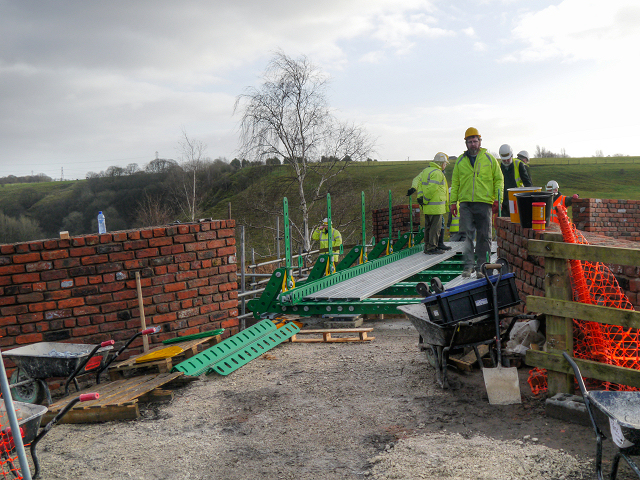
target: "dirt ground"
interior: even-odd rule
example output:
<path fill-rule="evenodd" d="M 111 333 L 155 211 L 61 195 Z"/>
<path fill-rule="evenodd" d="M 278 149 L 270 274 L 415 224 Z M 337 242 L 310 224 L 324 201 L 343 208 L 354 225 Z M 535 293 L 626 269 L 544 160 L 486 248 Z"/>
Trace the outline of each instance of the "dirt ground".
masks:
<path fill-rule="evenodd" d="M 364 326 L 374 326 L 375 341 L 362 343 L 285 343 L 227 376 L 206 376 L 176 391 L 171 403 L 146 405 L 139 420 L 89 425 L 57 425 L 38 445 L 43 479 L 309 479 L 514 479 L 595 479 L 593 461 L 595 441 L 592 429 L 545 417 L 543 400 L 533 398 L 526 382 L 528 367 L 520 368 L 523 405 L 489 406 L 481 371 L 461 375 L 450 368 L 450 376 L 461 384 L 459 389 L 443 390 L 435 383 L 435 373 L 417 347 L 418 334 L 406 319 L 368 321 Z M 624 469 L 619 478 L 630 478 Z M 604 451 L 608 460 L 613 449 Z"/>

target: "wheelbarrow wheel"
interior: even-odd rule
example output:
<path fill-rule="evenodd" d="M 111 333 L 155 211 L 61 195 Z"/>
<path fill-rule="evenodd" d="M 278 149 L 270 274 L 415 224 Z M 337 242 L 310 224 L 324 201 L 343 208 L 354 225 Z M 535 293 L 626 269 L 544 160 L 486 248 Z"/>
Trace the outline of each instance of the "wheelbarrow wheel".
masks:
<path fill-rule="evenodd" d="M 39 381 L 35 380 L 30 383 L 25 384 L 20 386 L 11 388 L 12 398 L 17 401 L 32 404 L 39 404 L 45 399 L 45 391 Z M 23 371 L 18 368 L 16 368 L 12 374 L 10 379 L 10 383 L 13 384 L 31 379 Z"/>
<path fill-rule="evenodd" d="M 434 346 L 430 345 L 425 345 L 424 353 L 427 360 L 431 367 L 436 368 L 438 368 L 438 363 L 436 358 L 437 352 L 436 354 Z"/>

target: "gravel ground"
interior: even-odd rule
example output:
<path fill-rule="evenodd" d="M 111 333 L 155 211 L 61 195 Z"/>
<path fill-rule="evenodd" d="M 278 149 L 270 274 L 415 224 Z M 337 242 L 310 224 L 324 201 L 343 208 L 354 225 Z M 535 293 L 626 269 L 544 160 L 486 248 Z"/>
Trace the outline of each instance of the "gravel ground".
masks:
<path fill-rule="evenodd" d="M 594 436 L 591 429 L 545 417 L 543 401 L 533 398 L 526 382 L 528 368 L 520 369 L 523 405 L 489 406 L 481 371 L 463 375 L 451 371 L 450 376 L 461 385 L 458 389 L 444 391 L 436 385 L 434 372 L 417 348 L 418 334 L 406 319 L 369 321 L 364 325 L 375 327 L 372 343 L 285 343 L 226 377 L 210 375 L 176 391 L 171 403 L 146 405 L 139 420 L 89 425 L 57 425 L 38 445 L 43 479 L 252 479 L 445 479 L 593 479 Z"/>

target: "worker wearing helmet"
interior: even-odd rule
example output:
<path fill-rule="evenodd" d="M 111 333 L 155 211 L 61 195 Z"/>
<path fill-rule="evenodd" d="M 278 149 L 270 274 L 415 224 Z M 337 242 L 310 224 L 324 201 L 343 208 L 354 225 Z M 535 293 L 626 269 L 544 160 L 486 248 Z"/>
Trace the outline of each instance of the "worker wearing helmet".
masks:
<path fill-rule="evenodd" d="M 407 195 L 417 192 L 417 201 L 420 205 L 425 218 L 424 237 L 424 253 L 428 255 L 443 253 L 452 248 L 445 245 L 442 236 L 443 216 L 446 212 L 449 197 L 448 190 L 448 184 L 444 174 L 444 170 L 448 163 L 448 156 L 440 151 L 423 171 L 413 179 L 412 186 Z"/>
<path fill-rule="evenodd" d="M 452 215 L 456 216 L 458 212 L 457 202 L 460 202 L 460 228 L 466 235 L 463 251 L 464 265 L 463 277 L 470 277 L 475 267 L 476 277 L 482 277 L 481 265 L 487 261 L 491 247 L 491 234 L 492 228 L 491 219 L 492 209 L 496 211 L 501 203 L 504 190 L 504 182 L 502 172 L 497 161 L 485 148 L 481 148 L 481 136 L 476 128 L 470 127 L 465 133 L 465 142 L 467 150 L 457 158 L 452 175 L 452 185 L 450 210 Z M 475 235 L 476 239 L 475 247 L 473 240 Z"/>
<path fill-rule="evenodd" d="M 499 154 L 501 161 L 500 167 L 504 178 L 504 186 L 505 192 L 512 188 L 523 187 L 532 187 L 532 182 L 528 170 L 524 162 L 517 158 L 513 160 L 513 152 L 509 144 L 503 144 L 499 150 Z M 510 212 L 508 199 L 508 195 L 504 195 L 501 210 L 501 216 L 506 217 L 510 217 Z"/>
<path fill-rule="evenodd" d="M 328 218 L 324 218 L 322 224 L 314 229 L 311 239 L 319 241 L 319 249 L 329 249 L 329 225 Z M 332 227 L 331 229 L 332 235 L 332 247 L 335 249 L 337 246 L 339 248 L 342 244 L 342 238 L 341 234 L 337 229 Z M 339 253 L 334 253 L 334 257 L 333 261 L 337 262 L 339 257 Z"/>
<path fill-rule="evenodd" d="M 579 198 L 578 194 L 575 194 L 570 198 L 563 195 L 559 192 L 559 186 L 557 182 L 552 180 L 547 183 L 546 187 L 546 191 L 553 193 L 553 206 L 552 211 L 550 217 L 550 221 L 554 223 L 559 223 L 556 209 L 558 205 L 562 205 L 566 208 L 572 205 L 573 200 L 577 200 Z"/>
<path fill-rule="evenodd" d="M 519 159 L 527 165 L 529 164 L 530 158 L 530 157 L 527 151 L 523 150 L 519 152 L 518 151 L 517 158 Z"/>

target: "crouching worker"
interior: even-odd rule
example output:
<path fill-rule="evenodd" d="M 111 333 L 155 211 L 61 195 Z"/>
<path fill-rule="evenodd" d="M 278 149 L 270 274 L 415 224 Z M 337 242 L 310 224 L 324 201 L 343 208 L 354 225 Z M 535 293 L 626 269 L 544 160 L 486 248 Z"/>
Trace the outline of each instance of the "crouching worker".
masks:
<path fill-rule="evenodd" d="M 423 170 L 419 175 L 415 177 L 412 183 L 412 187 L 409 191 L 408 196 L 417 191 L 417 201 L 420 205 L 425 218 L 424 237 L 424 253 L 430 255 L 443 253 L 446 251 L 438 247 L 441 242 L 444 246 L 443 239 L 440 238 L 443 218 L 443 214 L 447 212 L 448 196 L 448 185 L 443 171 L 446 167 L 448 163 L 448 156 L 444 153 L 440 152 L 435 155 L 434 160 L 430 162 L 428 167 Z"/>

